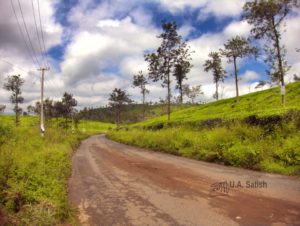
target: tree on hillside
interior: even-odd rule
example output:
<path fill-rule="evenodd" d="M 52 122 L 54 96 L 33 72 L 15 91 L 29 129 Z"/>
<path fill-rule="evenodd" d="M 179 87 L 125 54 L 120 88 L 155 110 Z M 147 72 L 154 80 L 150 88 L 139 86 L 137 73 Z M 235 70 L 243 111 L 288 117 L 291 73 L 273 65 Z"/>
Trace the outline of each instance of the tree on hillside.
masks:
<path fill-rule="evenodd" d="M 186 95 L 190 100 L 191 98 L 191 103 L 193 104 L 195 103 L 195 99 L 200 95 L 204 93 L 201 90 L 201 85 L 194 86 L 192 87 L 188 85 L 183 85 L 183 95 Z"/>
<path fill-rule="evenodd" d="M 0 105 L 0 113 L 3 113 L 6 107 L 5 105 Z"/>
<path fill-rule="evenodd" d="M 185 41 L 183 44 L 182 42 L 177 50 L 177 58 L 174 69 L 173 75 L 175 76 L 177 84 L 175 89 L 179 89 L 180 97 L 179 101 L 182 105 L 183 101 L 183 80 L 186 79 L 187 79 L 187 75 L 190 71 L 193 66 L 190 62 L 192 59 L 190 55 L 191 54 L 189 45 L 188 47 Z"/>
<path fill-rule="evenodd" d="M 19 116 L 21 115 L 22 111 L 22 109 L 18 105 L 24 102 L 24 98 L 21 96 L 22 92 L 21 91 L 21 87 L 24 83 L 25 82 L 24 79 L 21 78 L 20 75 L 13 75 L 11 76 L 7 76 L 6 81 L 6 82 L 4 85 L 4 89 L 5 89 L 12 92 L 12 94 L 10 98 L 10 100 L 15 106 L 13 110 L 14 110 L 16 118 L 15 119 L 16 126 L 20 125 L 19 124 Z"/>
<path fill-rule="evenodd" d="M 29 115 L 37 113 L 36 112 L 36 108 L 33 106 L 32 105 L 28 105 L 27 108 L 26 108 Z"/>
<path fill-rule="evenodd" d="M 296 82 L 300 81 L 300 77 L 295 74 L 293 76 L 294 81 Z"/>
<path fill-rule="evenodd" d="M 54 116 L 54 104 L 53 100 L 52 100 L 48 98 L 46 98 L 43 103 L 44 113 L 45 117 L 47 120 L 47 121 Z M 40 101 L 38 101 L 35 103 L 35 107 L 32 108 L 34 109 L 29 109 L 33 106 L 28 106 L 27 108 L 28 112 L 32 110 L 34 110 L 36 114 L 40 114 L 41 105 Z"/>
<path fill-rule="evenodd" d="M 146 87 L 146 86 L 148 83 L 148 82 L 145 76 L 144 76 L 142 71 L 138 71 L 140 72 L 138 74 L 133 76 L 133 87 L 136 87 L 140 88 L 142 96 L 143 96 L 142 102 L 143 104 L 143 119 L 145 116 L 145 112 L 146 108 L 145 103 L 145 95 L 150 92 L 149 91 Z"/>
<path fill-rule="evenodd" d="M 122 109 L 123 105 L 131 103 L 133 101 L 129 98 L 129 94 L 125 93 L 127 92 L 121 89 L 115 88 L 111 94 L 110 93 L 109 102 L 110 100 L 109 105 L 113 107 L 115 111 L 115 121 L 118 128 L 121 122 L 121 117 Z"/>
<path fill-rule="evenodd" d="M 217 101 L 219 98 L 219 91 L 218 93 L 219 82 L 224 82 L 224 80 L 226 76 L 226 71 L 223 69 L 220 56 L 218 52 L 210 52 L 209 55 L 210 59 L 206 60 L 204 65 L 204 70 L 207 72 L 212 71 L 213 73 L 213 80 L 216 85 L 216 90 L 215 97 Z"/>
<path fill-rule="evenodd" d="M 226 57 L 227 57 L 229 62 L 233 62 L 234 64 L 234 74 L 235 78 L 236 94 L 236 100 L 238 103 L 239 99 L 238 78 L 237 58 L 242 58 L 251 55 L 253 55 L 257 56 L 258 52 L 256 48 L 251 46 L 245 38 L 238 36 L 235 37 L 227 41 L 224 45 L 224 49 L 220 49 L 221 54 Z"/>
<path fill-rule="evenodd" d="M 178 55 L 178 48 L 181 43 L 181 36 L 178 35 L 177 30 L 177 26 L 175 22 L 172 23 L 168 22 L 163 22 L 162 26 L 163 32 L 157 37 L 163 40 L 162 41 L 156 52 L 147 54 L 145 56 L 145 60 L 150 63 L 148 68 L 149 72 L 149 78 L 156 82 L 162 79 L 162 87 L 167 87 L 167 97 L 168 117 L 168 121 L 170 121 L 170 115 L 171 111 L 170 107 L 171 101 L 171 74 L 177 61 Z"/>
<path fill-rule="evenodd" d="M 292 8 L 298 4 L 298 0 L 255 0 L 246 2 L 243 8 L 244 10 L 244 18 L 246 18 L 249 24 L 253 25 L 251 33 L 255 39 L 266 39 L 268 44 L 265 45 L 265 50 L 268 55 L 265 61 L 269 63 L 270 69 L 267 71 L 270 76 L 272 80 L 280 83 L 282 88 L 282 104 L 285 105 L 285 82 L 284 77 L 289 68 L 289 67 L 285 58 L 285 49 L 281 42 L 281 37 L 282 33 L 280 29 L 287 15 L 291 12 Z"/>
<path fill-rule="evenodd" d="M 68 121 L 71 117 L 72 119 L 72 115 L 74 112 L 74 107 L 77 106 L 77 102 L 75 98 L 73 98 L 73 95 L 66 92 L 65 92 L 63 96 L 62 101 L 61 100 L 62 106 L 61 104 L 62 109 L 60 109 L 63 117 L 65 118 L 65 127 L 68 128 Z"/>

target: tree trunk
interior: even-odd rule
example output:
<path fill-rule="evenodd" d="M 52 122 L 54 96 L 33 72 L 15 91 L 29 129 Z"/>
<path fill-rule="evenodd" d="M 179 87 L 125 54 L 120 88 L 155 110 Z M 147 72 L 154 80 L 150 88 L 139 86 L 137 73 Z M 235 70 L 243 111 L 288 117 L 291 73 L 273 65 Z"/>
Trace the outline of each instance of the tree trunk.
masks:
<path fill-rule="evenodd" d="M 274 16 L 272 20 L 273 29 L 275 37 L 275 47 L 277 51 L 278 66 L 280 77 L 281 86 L 283 87 L 285 86 L 284 75 L 283 67 L 282 62 L 282 58 L 280 49 L 279 36 L 278 32 L 275 26 Z M 281 93 L 282 105 L 285 106 L 285 101 L 286 103 L 285 97 L 285 93 Z"/>
<path fill-rule="evenodd" d="M 167 94 L 167 98 L 168 104 L 167 102 L 168 107 L 167 105 L 168 117 L 168 124 L 170 121 L 170 115 L 171 111 L 170 106 L 171 99 L 170 101 L 171 97 L 170 82 L 170 63 L 168 59 L 168 63 L 167 78 L 167 86 L 168 90 Z"/>
<path fill-rule="evenodd" d="M 68 129 L 68 116 L 66 116 L 65 119 L 65 128 Z"/>
<path fill-rule="evenodd" d="M 19 114 L 18 99 L 18 92 L 16 92 L 16 96 L 15 103 L 16 101 L 15 110 L 16 117 L 15 120 L 16 126 L 19 126 Z"/>
<path fill-rule="evenodd" d="M 239 96 L 238 83 L 238 75 L 237 70 L 236 57 L 233 58 L 234 62 L 234 68 L 235 78 L 236 92 L 236 102 L 240 101 L 239 100 Z"/>
<path fill-rule="evenodd" d="M 16 103 L 15 108 L 16 108 L 15 110 L 16 112 L 15 111 L 16 115 L 15 121 L 17 127 L 19 124 L 19 117 L 18 113 L 19 115 L 18 110 L 18 104 L 17 100 L 18 96 L 16 96 Z"/>
<path fill-rule="evenodd" d="M 145 104 L 145 90 L 143 90 L 143 120 L 145 117 L 145 109 L 146 111 Z"/>
<path fill-rule="evenodd" d="M 181 81 L 179 85 L 180 95 L 180 104 L 183 104 L 183 94 L 182 87 L 182 83 Z"/>
<path fill-rule="evenodd" d="M 216 82 L 216 98 L 217 102 L 219 98 L 218 91 L 218 82 Z"/>
<path fill-rule="evenodd" d="M 168 114 L 168 122 L 170 122 L 170 97 L 171 99 L 170 94 L 170 80 L 169 76 L 170 77 L 168 72 L 168 95 L 167 93 L 168 97 L 167 100 L 168 98 L 168 110 L 167 108 Z"/>

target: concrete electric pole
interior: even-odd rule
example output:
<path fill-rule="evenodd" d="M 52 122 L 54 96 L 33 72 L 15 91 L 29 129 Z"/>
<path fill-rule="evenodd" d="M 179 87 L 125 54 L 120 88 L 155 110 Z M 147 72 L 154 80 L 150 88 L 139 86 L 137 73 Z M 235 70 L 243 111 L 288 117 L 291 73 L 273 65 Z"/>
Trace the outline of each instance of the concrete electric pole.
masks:
<path fill-rule="evenodd" d="M 40 108 L 41 106 L 40 113 L 40 124 L 41 136 L 44 136 L 45 131 L 44 122 L 44 108 L 43 104 L 44 94 L 44 74 L 46 70 L 49 70 L 49 68 L 39 68 L 41 69 L 37 69 L 42 72 L 41 81 L 41 101 Z"/>

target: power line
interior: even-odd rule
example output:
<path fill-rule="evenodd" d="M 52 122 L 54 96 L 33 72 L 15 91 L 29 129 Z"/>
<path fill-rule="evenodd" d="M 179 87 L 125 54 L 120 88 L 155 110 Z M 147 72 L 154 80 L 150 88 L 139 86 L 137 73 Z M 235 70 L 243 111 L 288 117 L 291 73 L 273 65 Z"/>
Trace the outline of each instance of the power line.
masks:
<path fill-rule="evenodd" d="M 40 7 L 39 0 L 37 0 L 38 5 L 39 19 L 41 32 L 42 40 L 44 51 L 45 56 L 47 65 L 48 68 L 49 66 L 49 62 L 47 57 L 45 43 L 42 24 L 41 18 Z"/>
<path fill-rule="evenodd" d="M 38 40 L 41 53 L 44 53 L 43 52 L 40 36 L 38 30 L 38 28 L 36 20 L 35 10 L 33 0 L 31 0 L 32 5 L 33 17 L 34 19 L 36 32 Z M 42 54 L 43 62 L 45 62 L 45 59 L 43 54 Z"/>
<path fill-rule="evenodd" d="M 37 79 L 39 79 L 39 76 L 32 71 L 30 71 L 16 65 L 17 64 L 11 63 L 11 62 L 4 59 L 0 58 L 0 62 L 1 61 L 10 65 L 20 70 L 21 71 L 25 72 L 25 73 L 34 75 L 36 76 L 32 82 L 32 84 L 36 84 Z M 28 82 L 25 81 L 25 86 L 26 84 L 29 85 L 27 86 L 31 85 L 26 83 Z"/>
<path fill-rule="evenodd" d="M 38 60 L 36 56 L 35 50 L 32 43 L 27 27 L 24 17 L 24 16 L 20 2 L 20 0 L 18 0 L 20 10 L 24 26 L 29 42 L 34 56 L 35 56 L 36 61 L 38 65 L 40 65 Z"/>
<path fill-rule="evenodd" d="M 24 42 L 27 49 L 27 52 L 33 61 L 34 63 L 38 65 L 37 61 L 33 58 L 35 57 L 33 56 L 31 51 L 30 50 L 29 46 L 27 42 L 24 34 L 22 30 L 21 25 L 17 16 L 15 8 L 12 0 L 11 0 L 11 4 L 14 14 L 15 17 L 17 22 L 20 33 L 21 33 L 22 39 Z"/>
<path fill-rule="evenodd" d="M 14 64 L 4 59 L 0 58 L 1 61 L 6 63 L 12 66 L 17 68 L 22 71 L 29 74 L 30 72 L 18 66 L 17 66 Z"/>

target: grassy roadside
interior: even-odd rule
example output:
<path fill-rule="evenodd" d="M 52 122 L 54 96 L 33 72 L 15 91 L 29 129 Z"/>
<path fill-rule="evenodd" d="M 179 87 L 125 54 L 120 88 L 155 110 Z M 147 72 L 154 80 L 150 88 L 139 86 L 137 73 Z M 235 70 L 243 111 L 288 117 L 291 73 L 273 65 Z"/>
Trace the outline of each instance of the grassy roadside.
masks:
<path fill-rule="evenodd" d="M 290 175 L 300 175 L 300 148 L 298 142 L 300 135 L 300 82 L 287 85 L 287 107 L 283 108 L 280 104 L 280 97 L 278 88 L 255 93 L 242 96 L 240 103 L 235 103 L 233 98 L 207 104 L 175 112 L 171 116 L 171 124 L 166 123 L 166 117 L 159 117 L 122 128 L 119 130 L 110 130 L 107 135 L 111 139 L 128 144 L 196 159 L 212 162 L 268 172 L 278 173 Z"/>
<path fill-rule="evenodd" d="M 67 184 L 71 171 L 71 155 L 80 142 L 82 140 L 90 135 L 106 131 L 111 125 L 98 123 L 89 130 L 89 126 L 85 125 L 85 133 L 80 130 L 73 132 L 69 130 L 48 127 L 44 138 L 41 137 L 37 125 L 37 118 L 33 117 L 23 117 L 21 126 L 17 128 L 12 126 L 13 116 L 0 116 L 0 222 L 9 225 L 56 225 L 64 223 L 72 223 L 73 215 L 68 203 L 67 196 Z"/>

